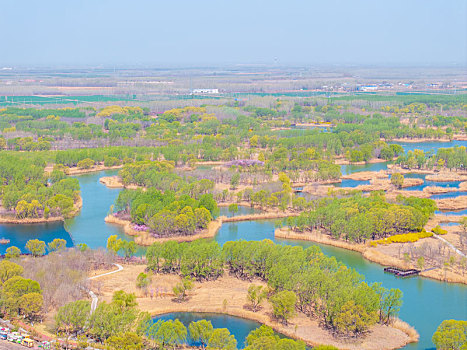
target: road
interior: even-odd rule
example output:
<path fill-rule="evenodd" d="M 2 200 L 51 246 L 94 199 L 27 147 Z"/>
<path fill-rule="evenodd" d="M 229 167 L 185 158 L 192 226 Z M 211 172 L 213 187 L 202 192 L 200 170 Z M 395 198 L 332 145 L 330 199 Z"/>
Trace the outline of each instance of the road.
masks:
<path fill-rule="evenodd" d="M 88 279 L 91 280 L 101 277 L 119 272 L 123 270 L 123 267 L 119 264 L 115 263 L 112 265 L 114 265 L 119 269 L 105 273 L 91 277 Z M 98 298 L 92 290 L 88 290 L 90 291 L 88 292 L 91 297 L 92 300 L 91 305 L 91 314 L 96 310 L 98 302 Z"/>
<path fill-rule="evenodd" d="M 27 349 L 23 346 L 21 346 L 21 345 L 6 341 L 7 340 L 0 340 L 0 350 L 20 349 Z M 38 348 L 36 347 L 35 347 L 36 349 Z"/>

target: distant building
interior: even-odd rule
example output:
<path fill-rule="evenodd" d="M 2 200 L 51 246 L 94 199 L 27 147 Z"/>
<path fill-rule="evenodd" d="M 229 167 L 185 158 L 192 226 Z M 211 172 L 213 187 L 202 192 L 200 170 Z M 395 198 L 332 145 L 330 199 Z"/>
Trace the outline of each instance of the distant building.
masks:
<path fill-rule="evenodd" d="M 364 85 L 366 86 L 362 86 L 361 85 L 360 90 L 365 91 L 374 91 L 378 89 L 378 86 L 376 85 Z"/>
<path fill-rule="evenodd" d="M 219 92 L 219 90 L 217 89 L 194 89 L 193 91 L 192 89 L 192 94 L 218 94 Z"/>

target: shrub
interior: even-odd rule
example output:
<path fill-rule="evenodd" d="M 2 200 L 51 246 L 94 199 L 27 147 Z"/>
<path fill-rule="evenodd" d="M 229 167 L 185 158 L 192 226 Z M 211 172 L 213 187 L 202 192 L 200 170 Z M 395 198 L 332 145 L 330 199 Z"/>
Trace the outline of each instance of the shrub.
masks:
<path fill-rule="evenodd" d="M 434 234 L 440 235 L 443 235 L 447 234 L 447 230 L 442 229 L 442 228 L 438 225 L 431 230 Z"/>
<path fill-rule="evenodd" d="M 424 231 L 411 233 L 394 235 L 389 237 L 372 242 L 371 243 L 372 246 L 376 246 L 376 244 L 383 244 L 385 245 L 393 243 L 400 243 L 415 242 L 421 239 L 433 236 L 433 234 L 434 233 L 423 230 Z"/>

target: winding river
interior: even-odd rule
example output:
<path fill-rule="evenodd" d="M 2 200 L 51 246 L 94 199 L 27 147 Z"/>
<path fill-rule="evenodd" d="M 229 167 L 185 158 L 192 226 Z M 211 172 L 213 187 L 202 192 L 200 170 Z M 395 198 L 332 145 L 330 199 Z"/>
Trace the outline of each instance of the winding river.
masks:
<path fill-rule="evenodd" d="M 463 285 L 439 282 L 421 277 L 402 279 L 384 273 L 382 266 L 365 260 L 359 253 L 324 245 L 318 244 L 326 255 L 334 256 L 345 264 L 355 269 L 364 276 L 368 282 L 383 282 L 384 287 L 401 289 L 404 294 L 404 303 L 399 316 L 416 328 L 421 335 L 418 343 L 408 345 L 403 349 L 433 349 L 431 336 L 441 322 L 446 319 L 467 319 L 467 287 Z M 11 240 L 10 245 L 14 245 L 24 250 L 24 246 L 27 240 L 37 238 L 48 243 L 55 238 L 64 238 L 69 246 L 83 242 L 92 248 L 105 247 L 108 236 L 115 234 L 126 239 L 132 238 L 124 234 L 120 226 L 106 224 L 103 220 L 119 193 L 119 189 L 109 189 L 99 182 L 99 177 L 116 175 L 116 171 L 103 171 L 101 172 L 77 176 L 80 182 L 83 204 L 83 208 L 78 216 L 63 223 L 56 223 L 29 225 L 0 225 L 0 236 Z M 270 239 L 281 244 L 308 246 L 315 243 L 274 239 L 274 220 L 224 223 L 214 239 L 222 244 L 227 241 L 240 239 L 251 240 Z M 258 327 L 255 322 L 216 315 L 203 315 L 213 320 L 218 316 L 226 321 L 222 327 L 228 327 L 236 337 L 240 348 L 246 334 L 253 328 Z M 383 162 L 366 166 L 346 166 L 343 173 L 365 170 L 379 170 L 387 167 Z M 248 213 L 252 209 L 240 208 L 240 213 Z M 191 314 L 176 316 L 188 318 L 198 316 Z M 0 253 L 4 253 L 8 246 L 0 246 Z M 230 215 L 227 208 L 222 208 L 222 214 Z M 174 317 L 173 313 L 166 316 Z"/>

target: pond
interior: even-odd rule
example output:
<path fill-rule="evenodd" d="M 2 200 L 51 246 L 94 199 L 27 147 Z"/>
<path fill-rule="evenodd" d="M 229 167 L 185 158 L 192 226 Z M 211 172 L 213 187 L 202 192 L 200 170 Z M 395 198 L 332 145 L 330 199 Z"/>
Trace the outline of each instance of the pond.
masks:
<path fill-rule="evenodd" d="M 161 315 L 154 317 L 152 321 L 156 322 L 159 320 L 171 320 L 178 319 L 188 328 L 189 324 L 194 321 L 198 321 L 204 319 L 210 321 L 214 328 L 227 328 L 233 336 L 234 335 L 237 341 L 237 348 L 242 349 L 244 348 L 247 335 L 253 330 L 261 326 L 260 323 L 250 320 L 228 315 L 211 313 L 178 312 Z M 198 346 L 201 344 L 195 343 L 192 339 L 188 339 L 188 345 L 193 346 Z"/>

